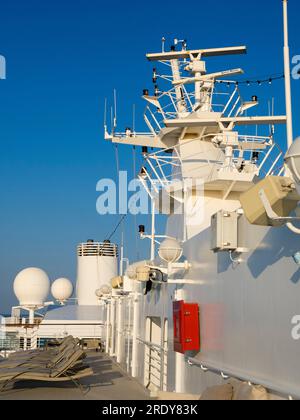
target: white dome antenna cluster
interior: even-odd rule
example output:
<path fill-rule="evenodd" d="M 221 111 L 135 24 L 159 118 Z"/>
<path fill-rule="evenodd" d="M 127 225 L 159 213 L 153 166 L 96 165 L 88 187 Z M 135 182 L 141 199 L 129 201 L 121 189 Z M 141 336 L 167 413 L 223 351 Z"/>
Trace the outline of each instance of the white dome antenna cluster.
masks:
<path fill-rule="evenodd" d="M 51 289 L 51 293 L 54 299 L 62 303 L 68 300 L 73 295 L 73 286 L 70 280 L 66 278 L 60 278 L 54 281 L 50 290 L 50 281 L 46 272 L 39 268 L 31 267 L 32 268 L 27 268 L 18 273 L 14 281 L 14 292 L 19 302 L 19 305 L 24 308 L 33 309 L 39 308 L 45 306 L 47 298 Z"/>

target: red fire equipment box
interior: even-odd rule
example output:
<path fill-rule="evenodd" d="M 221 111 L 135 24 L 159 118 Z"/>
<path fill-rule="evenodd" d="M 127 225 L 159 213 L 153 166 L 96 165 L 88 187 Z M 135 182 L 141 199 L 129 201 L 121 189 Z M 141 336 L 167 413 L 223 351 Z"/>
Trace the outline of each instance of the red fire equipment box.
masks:
<path fill-rule="evenodd" d="M 183 301 L 173 301 L 173 313 L 174 335 L 174 352 L 184 353 L 187 351 L 200 351 L 200 334 L 199 311 L 199 305 L 195 303 L 187 303 Z"/>

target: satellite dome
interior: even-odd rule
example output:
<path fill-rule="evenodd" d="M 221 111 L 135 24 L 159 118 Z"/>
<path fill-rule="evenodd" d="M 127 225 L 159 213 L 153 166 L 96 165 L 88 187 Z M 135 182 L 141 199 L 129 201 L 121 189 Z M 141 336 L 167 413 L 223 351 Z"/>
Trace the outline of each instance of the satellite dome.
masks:
<path fill-rule="evenodd" d="M 293 177 L 295 182 L 300 185 L 300 137 L 298 137 L 292 144 L 289 149 L 285 157 L 285 161 Z"/>
<path fill-rule="evenodd" d="M 183 250 L 179 242 L 175 239 L 171 238 L 166 238 L 161 244 L 158 252 L 161 259 L 166 262 L 168 263 L 172 263 L 176 262 L 181 258 Z"/>
<path fill-rule="evenodd" d="M 103 295 L 100 289 L 96 289 L 95 294 L 98 298 L 101 298 Z"/>
<path fill-rule="evenodd" d="M 111 293 L 111 289 L 112 289 L 110 285 L 103 285 L 103 286 L 95 291 L 96 296 L 99 298 L 100 298 L 104 295 L 107 295 Z"/>
<path fill-rule="evenodd" d="M 69 279 L 65 278 L 60 278 L 56 280 L 52 283 L 51 289 L 51 293 L 54 298 L 59 301 L 65 301 L 71 297 L 73 293 L 73 285 Z"/>
<path fill-rule="evenodd" d="M 47 274 L 42 270 L 38 268 L 28 268 L 21 271 L 15 278 L 13 288 L 14 288 L 14 292 L 21 306 L 41 306 L 45 301 L 49 293 L 50 286 L 50 282 Z"/>

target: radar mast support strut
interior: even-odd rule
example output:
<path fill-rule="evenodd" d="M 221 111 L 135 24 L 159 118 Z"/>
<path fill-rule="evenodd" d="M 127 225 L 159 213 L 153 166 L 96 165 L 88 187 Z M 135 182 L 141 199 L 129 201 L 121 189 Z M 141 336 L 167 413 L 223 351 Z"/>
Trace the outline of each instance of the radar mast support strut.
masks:
<path fill-rule="evenodd" d="M 290 59 L 289 41 L 288 32 L 288 0 L 283 0 L 283 10 L 284 32 L 284 62 L 285 84 L 286 110 L 287 120 L 287 149 L 291 146 L 293 142 L 293 133 L 292 110 L 291 87 L 291 82 Z"/>

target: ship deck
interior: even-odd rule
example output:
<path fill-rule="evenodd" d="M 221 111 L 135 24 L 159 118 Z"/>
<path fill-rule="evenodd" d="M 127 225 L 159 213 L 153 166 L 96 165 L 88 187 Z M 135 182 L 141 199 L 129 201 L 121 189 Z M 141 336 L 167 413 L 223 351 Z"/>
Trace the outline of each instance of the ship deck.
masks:
<path fill-rule="evenodd" d="M 26 381 L 19 381 L 14 383 L 8 384 L 5 390 L 0 393 L 0 400 L 150 400 L 149 393 L 137 381 L 130 377 L 116 364 L 105 354 L 93 352 L 88 352 L 87 363 L 94 371 L 94 375 L 90 377 L 81 379 L 80 382 L 82 389 L 71 382 L 54 383 L 48 382 Z"/>

